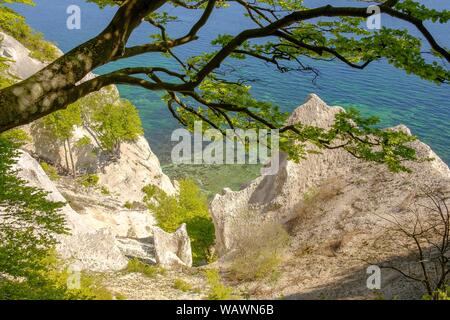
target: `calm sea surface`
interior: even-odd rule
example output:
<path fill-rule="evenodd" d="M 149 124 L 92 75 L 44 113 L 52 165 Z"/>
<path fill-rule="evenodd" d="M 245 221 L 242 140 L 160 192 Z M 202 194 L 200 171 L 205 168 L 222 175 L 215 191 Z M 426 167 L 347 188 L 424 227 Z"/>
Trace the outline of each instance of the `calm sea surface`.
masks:
<path fill-rule="evenodd" d="M 272 67 L 250 59 L 238 64 L 242 73 L 255 81 L 251 84 L 256 98 L 272 101 L 280 106 L 284 110 L 291 111 L 302 103 L 310 92 L 316 93 L 330 105 L 355 106 L 367 114 L 380 116 L 384 127 L 404 123 L 422 140 L 427 143 L 450 165 L 450 87 L 445 85 L 439 86 L 398 70 L 384 62 L 374 63 L 364 70 L 353 70 L 339 62 L 321 62 L 302 60 L 320 69 L 320 77 L 314 83 L 312 75 L 297 73 L 282 74 L 275 72 Z M 109 8 L 104 10 L 80 0 L 35 0 L 37 6 L 33 8 L 24 6 L 15 7 L 26 17 L 30 25 L 44 34 L 47 39 L 57 44 L 63 51 L 67 51 L 98 33 L 108 22 L 116 10 Z M 178 126 L 166 109 L 159 94 L 128 86 L 120 86 L 121 95 L 130 100 L 139 108 L 145 129 L 146 136 L 150 142 L 153 150 L 159 155 L 163 162 L 167 159 L 171 131 Z M 240 9 L 230 8 L 226 10 L 219 10 L 200 33 L 200 40 L 175 51 L 182 57 L 187 57 L 212 48 L 209 42 L 219 34 L 235 34 L 245 27 L 254 26 L 242 22 Z M 100 74 L 125 66 L 158 65 L 171 67 L 174 63 L 161 56 L 153 54 L 134 58 L 109 65 L 95 71 Z M 172 9 L 171 13 L 178 14 L 180 18 L 171 29 L 174 35 L 182 35 L 197 18 L 198 13 Z M 71 4 L 78 4 L 82 10 L 82 30 L 67 30 L 66 25 L 66 8 Z M 446 47 L 450 47 L 450 24 L 428 26 L 438 40 Z M 142 26 L 132 35 L 131 44 L 143 43 L 149 40 L 148 36 L 152 33 L 147 26 Z M 433 1 L 441 8 L 450 9 L 450 1 Z M 393 25 L 393 20 L 383 16 L 382 23 Z M 343 5 L 346 1 L 335 1 L 336 5 Z M 324 1 L 313 1 L 319 5 Z"/>

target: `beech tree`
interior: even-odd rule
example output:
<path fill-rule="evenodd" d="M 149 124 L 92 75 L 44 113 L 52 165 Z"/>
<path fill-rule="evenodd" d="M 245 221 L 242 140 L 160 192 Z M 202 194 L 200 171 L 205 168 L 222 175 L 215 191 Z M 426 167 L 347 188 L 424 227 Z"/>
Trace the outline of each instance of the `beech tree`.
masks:
<path fill-rule="evenodd" d="M 306 151 L 305 142 L 311 142 L 321 148 L 343 148 L 356 157 L 388 165 L 392 171 L 407 170 L 401 163 L 405 160 L 413 160 L 417 157 L 408 144 L 413 138 L 403 133 L 376 129 L 376 118 L 365 119 L 353 111 L 339 117 L 330 131 L 300 124 L 285 126 L 287 115 L 280 112 L 276 106 L 252 97 L 245 80 L 234 81 L 223 75 L 221 69 L 226 61 L 233 59 L 256 59 L 274 65 L 274 72 L 303 71 L 314 72 L 314 67 L 302 63 L 302 57 L 324 60 L 338 60 L 350 68 L 363 69 L 372 62 L 383 59 L 396 67 L 438 84 L 449 84 L 449 72 L 445 66 L 450 60 L 450 52 L 439 43 L 427 28 L 426 23 L 446 23 L 450 17 L 450 11 L 431 9 L 413 0 L 382 0 L 370 2 L 354 0 L 352 6 L 339 6 L 334 0 L 323 6 L 310 6 L 298 0 L 90 0 L 100 6 L 118 6 L 116 13 L 106 28 L 93 38 L 71 50 L 32 76 L 0 91 L 0 132 L 28 123 L 61 109 L 89 94 L 109 85 L 129 85 L 165 93 L 164 98 L 171 113 L 182 124 L 189 127 L 197 119 L 212 127 L 223 131 L 226 127 L 278 128 L 281 134 L 280 144 L 294 159 L 303 156 Z M 197 41 L 199 32 L 213 17 L 212 12 L 226 9 L 231 4 L 242 7 L 242 18 L 250 21 L 255 27 L 241 30 L 238 34 L 219 34 L 213 42 L 217 49 L 182 60 L 172 49 Z M 149 53 L 168 55 L 173 61 L 173 68 L 154 67 L 150 57 L 147 65 L 119 69 L 80 83 L 88 73 L 101 66 L 117 61 Z M 167 26 L 178 18 L 168 14 L 173 7 L 201 12 L 200 16 L 181 37 L 172 37 Z M 376 4 L 382 14 L 411 25 L 409 29 L 418 31 L 419 37 L 406 30 L 383 24 L 380 30 L 367 30 L 366 20 L 372 13 L 366 9 L 369 4 Z M 131 34 L 141 24 L 147 24 L 151 41 L 133 46 L 127 45 Z M 10 0 L 1 2 L 21 2 L 29 5 L 31 0 Z"/>

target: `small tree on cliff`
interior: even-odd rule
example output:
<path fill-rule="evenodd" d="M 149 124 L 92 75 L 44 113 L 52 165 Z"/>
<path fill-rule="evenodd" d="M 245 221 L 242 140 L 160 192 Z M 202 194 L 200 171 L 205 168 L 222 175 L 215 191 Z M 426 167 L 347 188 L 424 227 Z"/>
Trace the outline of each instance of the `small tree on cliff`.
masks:
<path fill-rule="evenodd" d="M 53 113 L 43 118 L 37 125 L 41 125 L 53 135 L 53 137 L 62 143 L 64 148 L 66 165 L 67 169 L 72 172 L 73 177 L 76 177 L 76 165 L 74 161 L 71 143 L 75 126 L 79 126 L 82 124 L 81 111 L 80 106 L 75 103 L 62 110 Z M 70 160 L 70 166 L 69 163 L 69 158 Z"/>
<path fill-rule="evenodd" d="M 366 30 L 366 20 L 371 14 L 367 2 L 353 1 L 354 5 L 340 6 L 330 0 L 328 5 L 311 7 L 300 0 L 152 0 L 87 0 L 102 6 L 118 6 L 116 13 L 106 28 L 90 40 L 81 44 L 29 78 L 0 91 L 0 132 L 33 121 L 67 106 L 90 93 L 112 84 L 125 84 L 165 93 L 164 98 L 171 113 L 183 125 L 190 127 L 194 120 L 200 120 L 212 127 L 222 130 L 228 127 L 279 128 L 281 135 L 281 147 L 297 159 L 305 154 L 305 142 L 311 142 L 321 148 L 343 148 L 356 157 L 379 163 L 387 163 L 392 171 L 406 170 L 401 161 L 415 159 L 415 152 L 406 145 L 412 138 L 402 133 L 374 129 L 375 119 L 362 119 L 356 112 L 341 117 L 329 131 L 300 124 L 285 126 L 286 116 L 277 107 L 254 98 L 244 80 L 235 81 L 220 68 L 232 59 L 254 59 L 271 64 L 280 72 L 300 71 L 305 72 L 316 72 L 315 67 L 302 61 L 303 57 L 322 60 L 338 60 L 351 68 L 362 69 L 377 60 L 384 59 L 396 67 L 436 83 L 448 83 L 450 74 L 444 64 L 450 62 L 450 52 L 439 44 L 427 28 L 425 23 L 446 23 L 450 17 L 449 11 L 431 9 L 413 0 L 375 0 L 381 13 L 396 20 L 391 24 L 386 23 L 380 30 Z M 226 10 L 231 4 L 242 12 L 242 26 L 252 23 L 254 27 L 244 28 L 238 34 L 219 34 L 213 42 L 217 49 L 187 58 L 178 57 L 173 49 L 197 41 L 201 30 L 218 18 L 213 13 L 219 10 Z M 99 67 L 115 61 L 125 63 L 125 59 L 148 54 L 162 54 L 170 57 L 173 62 L 171 69 L 152 65 L 151 55 L 145 65 L 124 68 L 81 82 L 87 73 Z M 181 10 L 198 12 L 199 18 L 179 37 L 169 34 L 167 26 L 177 19 L 169 14 L 174 6 Z M 129 36 L 141 23 L 148 27 L 151 42 L 137 45 L 128 45 Z M 397 27 L 395 22 L 407 23 L 421 35 L 416 37 L 408 31 Z M 30 4 L 31 0 L 7 1 Z M 0 2 L 0 10 L 9 10 Z"/>

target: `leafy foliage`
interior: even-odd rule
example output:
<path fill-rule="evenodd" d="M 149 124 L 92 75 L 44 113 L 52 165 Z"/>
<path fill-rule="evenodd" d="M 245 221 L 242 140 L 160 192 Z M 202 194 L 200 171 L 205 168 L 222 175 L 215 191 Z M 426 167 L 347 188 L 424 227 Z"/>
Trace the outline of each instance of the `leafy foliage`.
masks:
<path fill-rule="evenodd" d="M 158 224 L 165 232 L 173 232 L 177 230 L 181 224 L 186 223 L 187 231 L 191 241 L 192 251 L 194 263 L 198 264 L 206 262 L 209 255 L 209 249 L 214 243 L 214 226 L 209 215 L 206 197 L 202 194 L 194 182 L 187 180 L 180 180 L 180 190 L 178 196 L 169 196 L 155 186 L 149 185 L 142 189 L 145 194 L 144 201 L 150 210 L 152 210 L 156 218 Z"/>
<path fill-rule="evenodd" d="M 34 187 L 29 186 L 26 181 L 17 176 L 18 172 L 14 167 L 19 155 L 17 139 L 11 139 L 12 132 L 0 135 L 0 260 L 0 299 L 83 299 L 106 298 L 104 289 L 88 275 L 82 275 L 81 289 L 74 290 L 67 287 L 67 279 L 69 274 L 60 264 L 53 252 L 53 248 L 57 242 L 56 236 L 67 233 L 63 214 L 59 210 L 64 204 L 47 200 L 48 193 Z"/>
<path fill-rule="evenodd" d="M 424 295 L 422 299 L 425 300 L 450 300 L 450 286 L 447 285 L 444 289 L 438 289 L 431 295 L 428 294 Z"/>
<path fill-rule="evenodd" d="M 93 127 L 94 131 L 98 134 L 100 141 L 104 149 L 111 151 L 118 152 L 119 147 L 121 142 L 134 140 L 139 136 L 143 134 L 142 124 L 137 109 L 128 101 L 122 99 L 119 103 L 109 104 L 95 110 L 92 118 L 94 122 Z"/>
<path fill-rule="evenodd" d="M 21 281 L 6 279 L 0 279 L 0 300 L 109 300 L 113 299 L 113 295 L 103 286 L 101 277 L 97 275 L 84 272 L 80 272 L 80 284 L 79 288 L 75 288 L 69 287 L 70 277 L 74 275 L 60 264 L 61 263 L 53 252 L 49 251 L 48 256 L 43 259 L 41 264 L 46 267 L 32 274 L 26 281 Z"/>
<path fill-rule="evenodd" d="M 315 61 L 337 60 L 352 68 L 363 69 L 375 61 L 384 60 L 402 70 L 438 84 L 449 84 L 450 76 L 447 64 L 450 60 L 449 51 L 435 40 L 423 22 L 445 24 L 450 18 L 449 10 L 437 10 L 412 0 L 375 1 L 383 13 L 418 30 L 420 36 L 387 20 L 379 30 L 368 30 L 366 26 L 367 9 L 355 0 L 343 6 L 308 4 L 302 1 L 288 0 L 229 1 L 225 0 L 192 1 L 184 0 L 154 2 L 110 0 L 90 0 L 103 8 L 107 6 L 123 6 L 115 18 L 119 21 L 125 11 L 133 29 L 142 22 L 149 25 L 153 33 L 149 35 L 149 43 L 136 46 L 126 46 L 131 29 L 118 23 L 109 25 L 125 43 L 108 43 L 117 39 L 94 38 L 79 47 L 80 52 L 69 53 L 68 61 L 84 50 L 91 51 L 91 44 L 106 52 L 91 52 L 95 57 L 95 66 L 104 65 L 110 62 L 150 53 L 160 54 L 171 60 L 170 68 L 151 66 L 128 67 L 108 73 L 72 89 L 81 97 L 112 84 L 127 84 L 165 92 L 163 98 L 173 116 L 189 129 L 195 120 L 201 120 L 210 127 L 222 130 L 226 128 L 258 128 L 281 129 L 281 146 L 293 160 L 299 160 L 307 154 L 307 143 L 312 143 L 320 149 L 342 147 L 358 158 L 386 165 L 394 172 L 409 170 L 402 164 L 408 160 L 417 160 L 413 150 L 408 146 L 412 138 L 400 132 L 377 130 L 373 119 L 364 119 L 353 111 L 341 116 L 330 131 L 303 125 L 285 126 L 286 114 L 281 112 L 277 106 L 254 98 L 248 84 L 249 78 L 241 68 L 233 68 L 233 60 L 255 59 L 272 65 L 276 71 L 308 73 L 315 77 L 319 75 Z M 88 118 L 94 122 L 103 147 L 110 151 L 118 151 L 118 141 L 132 139 L 142 132 L 136 113 L 128 104 L 121 108 L 116 105 L 110 105 L 99 113 Z M 207 51 L 188 57 L 178 57 L 174 48 L 197 41 L 208 22 L 215 19 L 215 11 L 226 10 L 232 2 L 242 15 L 242 22 L 252 22 L 252 27 L 235 34 L 217 34 Z M 187 32 L 178 38 L 171 34 L 171 26 L 179 20 L 173 12 L 199 11 L 200 15 Z M 120 56 L 115 54 L 116 44 L 124 51 Z M 64 65 L 71 70 L 74 65 Z"/>
<path fill-rule="evenodd" d="M 56 168 L 50 164 L 49 164 L 46 162 L 40 162 L 41 167 L 50 179 L 50 180 L 55 181 L 59 180 L 60 178 L 60 177 Z"/>
<path fill-rule="evenodd" d="M 134 259 L 129 260 L 127 267 L 127 271 L 131 273 L 140 273 L 148 277 L 152 278 L 159 274 L 163 274 L 166 272 L 164 268 L 157 266 L 147 264 L 143 262 L 136 258 L 132 258 Z"/>
<path fill-rule="evenodd" d="M 80 183 L 83 187 L 88 188 L 92 188 L 98 186 L 99 181 L 100 179 L 98 175 L 94 174 L 87 174 L 80 178 Z"/>
<path fill-rule="evenodd" d="M 47 251 L 56 244 L 56 235 L 68 232 L 64 226 L 64 218 L 59 210 L 64 204 L 47 200 L 47 193 L 37 188 L 28 186 L 26 182 L 17 176 L 17 172 L 14 168 L 19 153 L 17 149 L 18 144 L 0 135 L 0 217 L 2 222 L 0 226 L 0 272 L 16 277 L 26 277 L 38 270 L 42 269 L 41 261 L 47 255 Z"/>

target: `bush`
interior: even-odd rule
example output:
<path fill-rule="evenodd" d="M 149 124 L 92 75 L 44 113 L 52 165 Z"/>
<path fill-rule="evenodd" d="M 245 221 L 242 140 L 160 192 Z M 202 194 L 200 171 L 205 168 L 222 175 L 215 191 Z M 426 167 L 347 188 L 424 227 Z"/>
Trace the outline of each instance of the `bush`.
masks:
<path fill-rule="evenodd" d="M 153 211 L 159 227 L 168 232 L 173 232 L 177 230 L 181 224 L 186 223 L 187 231 L 191 241 L 193 260 L 195 264 L 205 263 L 210 255 L 209 251 L 214 242 L 214 227 L 208 209 L 207 200 L 195 183 L 189 180 L 180 180 L 180 191 L 178 196 L 169 196 L 155 186 L 150 185 L 143 188 L 145 194 L 144 201 L 147 205 L 149 209 Z"/>
<path fill-rule="evenodd" d="M 85 146 L 89 146 L 87 145 L 91 144 L 91 139 L 87 136 L 86 135 L 84 136 L 78 140 L 76 141 L 75 146 L 77 148 L 81 148 Z"/>
<path fill-rule="evenodd" d="M 4 132 L 0 135 L 4 138 L 17 144 L 22 145 L 28 142 L 31 142 L 32 140 L 31 136 L 28 133 L 21 129 L 11 129 L 9 130 Z"/>
<path fill-rule="evenodd" d="M 82 177 L 81 176 L 80 184 L 84 187 L 86 188 L 95 187 L 98 185 L 99 179 L 98 175 L 94 174 L 89 174 Z"/>
<path fill-rule="evenodd" d="M 281 225 L 270 221 L 266 222 L 257 223 L 255 219 L 251 216 L 246 216 L 233 227 L 236 239 L 235 246 L 235 250 L 232 256 L 232 261 L 229 268 L 230 273 L 236 280 L 243 281 L 248 281 L 266 278 L 272 278 L 278 275 L 277 269 L 282 260 L 283 254 L 289 242 L 289 238 L 288 234 Z"/>
<path fill-rule="evenodd" d="M 48 251 L 57 243 L 56 239 L 57 235 L 66 233 L 64 216 L 59 210 L 64 204 L 60 202 L 52 202 L 47 199 L 48 193 L 40 189 L 29 186 L 26 181 L 18 177 L 14 166 L 17 161 L 19 144 L 0 135 L 0 205 L 1 211 L 0 236 L 0 274 L 16 277 L 30 277 L 46 266 L 41 266 L 41 260 L 46 256 Z"/>
<path fill-rule="evenodd" d="M 165 269 L 161 267 L 147 264 L 136 258 L 132 258 L 134 259 L 129 260 L 126 270 L 131 273 L 140 273 L 150 278 L 152 278 L 159 274 L 165 274 Z"/>
<path fill-rule="evenodd" d="M 124 207 L 129 210 L 134 210 L 145 209 L 145 206 L 141 203 L 136 201 L 130 202 L 132 201 L 127 201 L 124 203 Z"/>
<path fill-rule="evenodd" d="M 206 297 L 207 300 L 230 300 L 239 299 L 239 297 L 233 294 L 233 289 L 230 287 L 222 283 L 220 275 L 218 270 L 214 269 L 208 269 L 205 273 L 207 282 L 209 289 L 208 293 Z"/>
<path fill-rule="evenodd" d="M 40 164 L 42 168 L 47 175 L 52 181 L 56 181 L 60 179 L 60 177 L 56 168 L 53 166 L 45 162 L 41 162 Z"/>
<path fill-rule="evenodd" d="M 429 294 L 424 295 L 422 299 L 425 300 L 450 300 L 450 286 L 448 285 L 444 288 L 446 289 L 438 289 L 431 295 L 427 295 Z"/>
<path fill-rule="evenodd" d="M 102 186 L 100 190 L 102 195 L 110 195 L 111 193 L 107 187 L 103 186 Z"/>
<path fill-rule="evenodd" d="M 307 221 L 312 218 L 316 214 L 320 214 L 322 207 L 334 199 L 342 193 L 345 186 L 340 178 L 328 178 L 319 186 L 308 189 L 303 195 L 303 200 L 299 202 L 296 208 L 296 216 L 289 221 L 288 225 L 291 232 L 295 233 L 296 228 L 303 225 L 305 221 Z"/>
<path fill-rule="evenodd" d="M 191 285 L 187 282 L 179 278 L 178 278 L 174 280 L 173 287 L 174 288 L 181 291 L 186 292 L 193 291 L 193 289 Z"/>
<path fill-rule="evenodd" d="M 62 266 L 53 250 L 49 250 L 47 256 L 39 262 L 44 267 L 25 279 L 18 280 L 13 278 L 10 279 L 0 278 L 0 300 L 109 300 L 113 299 L 113 295 L 103 286 L 101 277 L 97 275 L 80 272 L 80 288 L 70 288 L 68 285 L 71 274 L 67 269 Z"/>

